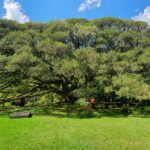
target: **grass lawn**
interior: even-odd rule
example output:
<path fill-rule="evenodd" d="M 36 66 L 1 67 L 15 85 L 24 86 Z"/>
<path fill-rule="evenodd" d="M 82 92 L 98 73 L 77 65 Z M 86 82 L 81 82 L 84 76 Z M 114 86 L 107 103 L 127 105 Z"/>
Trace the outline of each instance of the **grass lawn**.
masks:
<path fill-rule="evenodd" d="M 120 117 L 116 118 L 110 117 L 95 118 L 91 119 L 67 118 L 61 118 L 46 116 L 34 116 L 30 119 L 12 119 L 12 120 L 5 116 L 0 116 L 0 150 L 150 150 L 150 119 L 148 118 Z"/>

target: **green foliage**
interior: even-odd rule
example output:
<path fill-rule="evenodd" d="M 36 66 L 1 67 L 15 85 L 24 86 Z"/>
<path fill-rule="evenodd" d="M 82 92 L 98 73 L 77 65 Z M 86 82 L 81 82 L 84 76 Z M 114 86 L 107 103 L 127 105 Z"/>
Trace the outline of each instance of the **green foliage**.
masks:
<path fill-rule="evenodd" d="M 44 104 L 54 98 L 54 102 L 63 101 L 70 103 L 74 103 L 78 99 L 82 97 L 90 98 L 92 95 L 96 98 L 98 102 L 105 101 L 113 101 L 125 99 L 125 101 L 134 100 L 150 100 L 150 68 L 150 46 L 149 42 L 150 36 L 150 31 L 147 24 L 143 22 L 138 22 L 108 17 L 89 21 L 85 19 L 73 19 L 53 21 L 48 23 L 36 23 L 32 22 L 21 25 L 12 21 L 0 20 L 0 84 L 0 94 L 2 99 L 6 99 L 10 101 L 13 99 L 21 100 L 23 97 L 27 100 L 34 98 L 38 100 L 42 97 Z M 52 98 L 46 96 L 51 95 L 55 96 Z"/>
<path fill-rule="evenodd" d="M 76 49 L 79 48 L 90 47 L 94 47 L 96 43 L 96 39 L 98 34 L 97 32 L 98 32 L 97 28 L 94 26 L 85 26 L 77 25 L 73 27 L 71 31 L 71 37 L 72 43 Z"/>
<path fill-rule="evenodd" d="M 30 46 L 31 46 L 31 42 L 32 40 L 30 35 L 24 32 L 20 32 L 20 31 L 18 32 L 12 32 L 4 37 L 0 42 L 0 53 L 1 55 L 12 56 L 16 51 L 18 49 L 25 45 Z"/>
<path fill-rule="evenodd" d="M 89 105 L 89 104 L 88 100 L 84 98 L 81 98 L 77 100 L 76 104 L 80 106 L 81 107 L 88 107 Z"/>
<path fill-rule="evenodd" d="M 66 21 L 73 25 L 78 24 L 87 24 L 89 21 L 83 18 L 73 18 L 66 20 Z"/>
<path fill-rule="evenodd" d="M 13 31 L 22 31 L 27 30 L 27 28 L 25 24 L 18 24 L 17 22 L 5 19 L 0 19 L 0 40 L 2 38 L 6 35 Z"/>
<path fill-rule="evenodd" d="M 10 102 L 6 102 L 4 106 L 6 107 L 10 107 L 11 105 L 11 103 Z"/>
<path fill-rule="evenodd" d="M 134 99 L 134 98 L 138 100 L 143 100 L 141 99 L 145 100 L 144 99 L 146 100 L 150 99 L 150 95 L 149 90 L 150 92 L 150 86 L 142 81 L 142 78 L 140 76 L 136 75 L 125 74 L 123 75 L 119 75 L 118 77 L 114 77 L 113 80 L 113 85 L 116 90 L 116 94 L 120 97 L 125 97 L 129 99 Z"/>

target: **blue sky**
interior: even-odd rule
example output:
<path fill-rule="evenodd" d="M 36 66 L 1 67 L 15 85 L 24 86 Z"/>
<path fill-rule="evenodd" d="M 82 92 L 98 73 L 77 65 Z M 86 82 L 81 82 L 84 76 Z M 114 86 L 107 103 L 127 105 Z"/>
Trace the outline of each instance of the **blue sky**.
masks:
<path fill-rule="evenodd" d="M 47 22 L 51 20 L 59 19 L 74 18 L 78 17 L 79 18 L 83 18 L 92 19 L 109 16 L 132 19 L 137 20 L 141 20 L 150 23 L 150 0 L 0 0 L 0 17 L 3 18 L 15 20 L 21 23 L 27 22 L 30 21 Z"/>

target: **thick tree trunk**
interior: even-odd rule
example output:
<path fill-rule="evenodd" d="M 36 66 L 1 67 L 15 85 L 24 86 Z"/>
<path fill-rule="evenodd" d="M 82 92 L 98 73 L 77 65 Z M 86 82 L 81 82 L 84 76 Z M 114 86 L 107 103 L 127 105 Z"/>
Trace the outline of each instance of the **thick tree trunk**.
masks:
<path fill-rule="evenodd" d="M 105 103 L 105 109 L 109 109 L 109 103 Z"/>
<path fill-rule="evenodd" d="M 66 83 L 63 83 L 62 86 L 62 92 L 63 90 L 62 94 L 64 98 L 65 103 L 69 103 L 69 95 L 68 97 L 69 93 L 68 95 L 69 91 L 68 93 L 68 88 Z"/>
<path fill-rule="evenodd" d="M 74 87 L 69 87 L 67 83 L 63 83 L 62 86 L 62 95 L 64 99 L 64 102 L 67 103 L 73 104 L 76 99 L 71 93 L 74 89 Z M 75 88 L 76 88 L 76 87 L 75 86 Z"/>
<path fill-rule="evenodd" d="M 25 98 L 23 96 L 20 100 L 20 106 L 23 107 L 25 106 Z"/>
<path fill-rule="evenodd" d="M 3 102 L 2 107 L 6 106 L 5 105 L 5 102 Z"/>
<path fill-rule="evenodd" d="M 64 98 L 65 99 L 65 103 L 68 103 L 73 104 L 75 102 L 76 98 L 72 95 L 65 95 Z"/>

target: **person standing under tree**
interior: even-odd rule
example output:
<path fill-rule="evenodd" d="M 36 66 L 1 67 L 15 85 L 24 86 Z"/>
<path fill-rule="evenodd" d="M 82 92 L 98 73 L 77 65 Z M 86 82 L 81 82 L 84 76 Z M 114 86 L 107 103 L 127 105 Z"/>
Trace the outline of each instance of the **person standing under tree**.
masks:
<path fill-rule="evenodd" d="M 95 109 L 95 99 L 92 95 L 91 102 L 91 109 Z"/>

